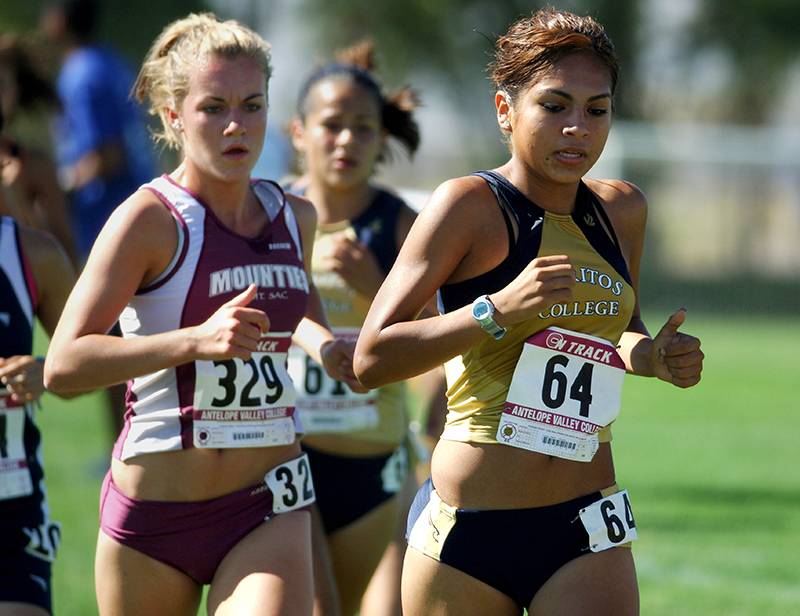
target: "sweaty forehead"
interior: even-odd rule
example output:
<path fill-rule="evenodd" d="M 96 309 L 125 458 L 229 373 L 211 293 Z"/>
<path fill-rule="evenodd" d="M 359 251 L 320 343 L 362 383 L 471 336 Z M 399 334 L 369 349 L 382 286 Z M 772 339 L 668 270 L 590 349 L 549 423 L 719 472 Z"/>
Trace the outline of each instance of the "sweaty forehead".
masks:
<path fill-rule="evenodd" d="M 603 61 L 593 53 L 580 51 L 565 56 L 537 75 L 529 84 L 528 89 L 533 90 L 552 88 L 568 91 L 575 89 L 585 92 L 590 92 L 589 96 L 606 93 L 611 94 L 611 74 L 609 69 Z"/>
<path fill-rule="evenodd" d="M 228 91 L 244 89 L 252 92 L 259 91 L 266 92 L 266 77 L 259 63 L 254 59 L 243 55 L 228 57 L 217 55 L 208 55 L 199 58 L 189 70 L 189 92 L 195 94 L 202 94 L 223 93 Z"/>

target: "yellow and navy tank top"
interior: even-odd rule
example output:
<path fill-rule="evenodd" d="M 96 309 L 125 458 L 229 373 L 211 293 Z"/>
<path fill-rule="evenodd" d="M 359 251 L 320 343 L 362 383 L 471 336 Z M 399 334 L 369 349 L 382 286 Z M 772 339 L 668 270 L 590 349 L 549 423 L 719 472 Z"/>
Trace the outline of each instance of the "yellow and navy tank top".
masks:
<path fill-rule="evenodd" d="M 354 219 L 326 225 L 317 225 L 311 266 L 312 277 L 321 297 L 328 321 L 334 332 L 361 330 L 372 300 L 357 293 L 337 274 L 325 266 L 325 257 L 331 253 L 334 241 L 341 235 L 356 239 L 368 247 L 375 257 L 385 276 L 392 267 L 399 250 L 396 239 L 397 220 L 402 209 L 408 207 L 400 198 L 385 190 L 379 189 L 368 207 Z M 374 442 L 398 445 L 404 441 L 408 422 L 405 384 L 401 382 L 380 387 L 376 392 L 377 424 L 346 433 L 348 437 Z M 298 389 L 304 385 L 297 383 Z"/>
<path fill-rule="evenodd" d="M 534 259 L 540 256 L 568 254 L 577 274 L 572 301 L 555 305 L 529 320 L 509 327 L 505 336 L 498 341 L 487 335 L 484 341 L 446 363 L 448 414 L 441 439 L 481 443 L 497 443 L 495 437 L 515 367 L 526 339 L 547 327 L 554 326 L 601 337 L 616 345 L 629 323 L 635 304 L 635 294 L 627 266 L 611 224 L 600 202 L 584 183 L 580 183 L 573 212 L 567 216 L 548 212 L 532 202 L 507 179 L 493 170 L 475 173 L 486 181 L 497 199 L 509 233 L 509 255 L 497 267 L 476 277 L 441 287 L 438 293 L 439 311 L 444 314 L 471 303 L 477 297 L 499 291 L 512 281 Z M 600 441 L 610 441 L 610 428 L 600 432 Z"/>

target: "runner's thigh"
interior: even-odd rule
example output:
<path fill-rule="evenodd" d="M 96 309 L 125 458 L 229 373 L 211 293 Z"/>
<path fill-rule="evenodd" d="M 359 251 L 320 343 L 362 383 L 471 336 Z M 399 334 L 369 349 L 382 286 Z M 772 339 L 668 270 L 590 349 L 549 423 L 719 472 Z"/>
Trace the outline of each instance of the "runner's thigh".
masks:
<path fill-rule="evenodd" d="M 412 548 L 407 548 L 404 562 L 402 580 L 402 600 L 404 616 L 518 616 L 521 612 L 509 597 L 492 587 L 454 568 L 437 561 Z"/>
<path fill-rule="evenodd" d="M 639 598 L 635 567 L 631 548 L 619 547 L 596 553 L 591 553 L 572 560 L 556 571 L 535 595 L 528 610 L 530 616 L 548 616 L 559 613 L 581 616 L 636 616 L 639 612 Z"/>
<path fill-rule="evenodd" d="M 172 567 L 131 548 L 119 544 L 100 530 L 97 545 L 95 567 L 95 583 L 99 613 L 103 616 L 116 616 L 148 614 L 148 616 L 175 616 L 196 614 L 201 595 L 201 587 L 191 578 Z"/>
<path fill-rule="evenodd" d="M 224 558 L 217 569 L 209 591 L 207 604 L 208 614 L 225 615 L 255 614 L 264 615 L 311 615 L 313 603 L 313 586 L 310 515 L 308 511 L 294 511 L 278 515 L 257 527 L 242 539 Z"/>

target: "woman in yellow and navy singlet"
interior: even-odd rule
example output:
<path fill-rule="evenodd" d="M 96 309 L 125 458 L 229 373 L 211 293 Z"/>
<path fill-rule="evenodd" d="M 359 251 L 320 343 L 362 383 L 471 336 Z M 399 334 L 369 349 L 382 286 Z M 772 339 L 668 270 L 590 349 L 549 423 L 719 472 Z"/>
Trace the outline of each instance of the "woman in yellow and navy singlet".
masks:
<path fill-rule="evenodd" d="M 602 152 L 610 129 L 618 67 L 611 42 L 595 19 L 546 8 L 514 23 L 497 42 L 492 70 L 497 120 L 512 155 L 501 167 L 444 182 L 435 192 L 413 226 L 399 258 L 373 302 L 356 348 L 354 367 L 361 382 L 369 388 L 404 379 L 445 362 L 448 405 L 447 423 L 432 458 L 432 478 L 419 491 L 411 510 L 402 584 L 403 614 L 546 614 L 638 614 L 638 589 L 630 542 L 637 537 L 630 495 L 615 484 L 610 425 L 618 415 L 624 373 L 656 377 L 684 388 L 699 382 L 703 358 L 698 339 L 678 331 L 687 313 L 678 309 L 653 338 L 640 318 L 637 291 L 646 216 L 646 199 L 635 186 L 620 180 L 583 179 Z M 438 291 L 439 316 L 416 320 L 423 303 Z"/>
<path fill-rule="evenodd" d="M 386 155 L 387 137 L 395 138 L 412 155 L 420 140 L 412 112 L 417 102 L 409 89 L 386 95 L 372 73 L 373 44 L 363 42 L 339 53 L 338 61 L 322 66 L 309 76 L 301 90 L 292 133 L 294 145 L 302 157 L 306 173 L 289 189 L 310 199 L 318 214 L 311 272 L 335 336 L 355 343 L 374 295 L 391 268 L 416 214 L 397 196 L 371 182 L 376 166 Z M 411 493 L 403 495 L 410 464 L 405 440 L 408 428 L 405 384 L 401 381 L 359 393 L 327 377 L 316 363 L 297 348 L 289 356 L 289 370 L 298 392 L 297 405 L 305 432 L 302 448 L 308 454 L 314 476 L 321 527 L 314 539 L 317 612 L 375 616 L 399 610 L 399 573 L 401 550 L 386 549 L 399 527 Z M 390 564 L 396 550 L 395 565 Z"/>

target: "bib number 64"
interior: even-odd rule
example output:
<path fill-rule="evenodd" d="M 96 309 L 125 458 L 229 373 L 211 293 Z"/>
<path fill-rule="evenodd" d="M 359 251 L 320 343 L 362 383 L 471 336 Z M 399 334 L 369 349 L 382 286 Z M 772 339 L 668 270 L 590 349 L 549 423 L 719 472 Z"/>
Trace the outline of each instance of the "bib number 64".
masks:
<path fill-rule="evenodd" d="M 568 375 L 557 367 L 567 367 L 570 361 L 568 357 L 561 355 L 555 355 L 546 363 L 541 396 L 544 403 L 551 409 L 558 409 L 565 403 L 568 385 L 570 398 L 579 403 L 579 414 L 583 417 L 589 417 L 589 410 L 593 397 L 591 392 L 592 386 L 593 364 L 585 361 L 569 387 Z"/>
<path fill-rule="evenodd" d="M 307 506 L 315 501 L 315 495 L 308 458 L 305 453 L 299 457 L 288 461 L 269 471 L 265 477 L 265 482 L 273 494 L 273 512 L 277 514 L 292 511 Z"/>
<path fill-rule="evenodd" d="M 589 536 L 589 546 L 592 552 L 598 552 L 633 541 L 637 538 L 636 524 L 633 515 L 627 490 L 610 495 L 580 510 L 579 516 Z"/>

